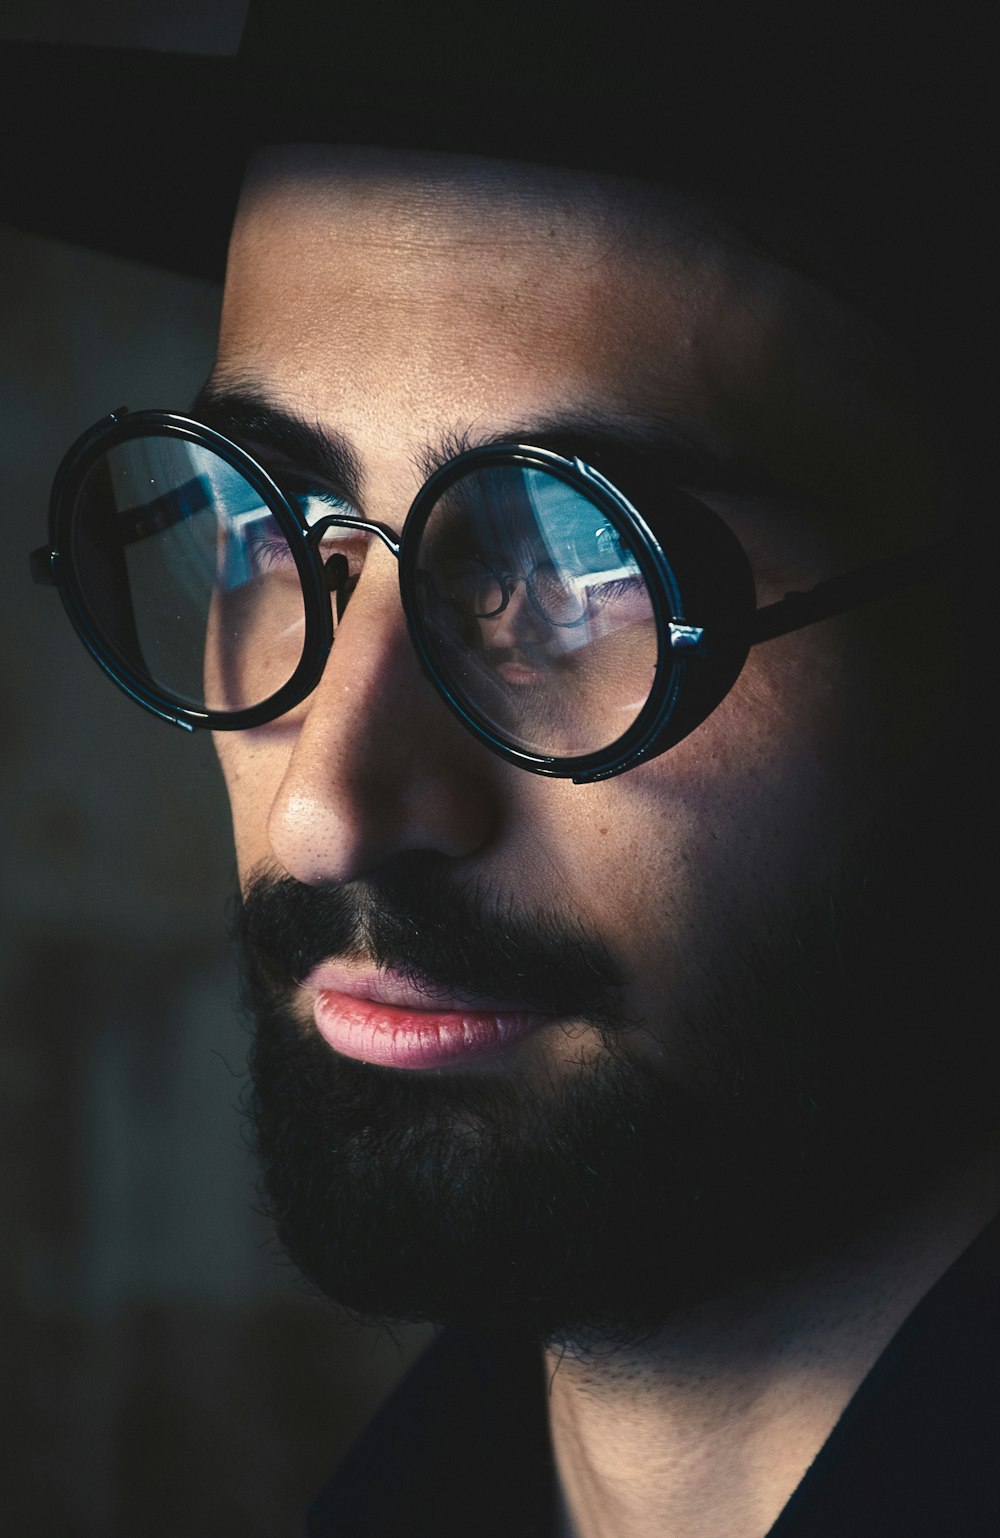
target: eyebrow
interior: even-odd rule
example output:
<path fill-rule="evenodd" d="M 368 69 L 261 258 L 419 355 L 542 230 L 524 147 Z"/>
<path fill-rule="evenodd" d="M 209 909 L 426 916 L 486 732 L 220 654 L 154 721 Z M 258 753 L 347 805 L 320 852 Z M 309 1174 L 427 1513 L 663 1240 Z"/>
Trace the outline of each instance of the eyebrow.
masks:
<path fill-rule="evenodd" d="M 608 469 L 612 481 L 617 467 L 652 473 L 676 486 L 816 507 L 821 501 L 814 490 L 781 478 L 715 429 L 705 432 L 695 422 L 657 415 L 625 416 L 610 408 L 606 415 L 583 409 L 512 422 L 498 431 L 467 426 L 446 428 L 435 441 L 423 444 L 412 457 L 416 470 L 425 479 L 463 451 L 505 443 L 525 443 Z M 345 498 L 361 507 L 365 478 L 361 457 L 349 439 L 338 430 L 267 399 L 267 395 L 241 383 L 234 387 L 209 380 L 192 403 L 191 412 L 197 419 L 241 444 L 280 452 L 300 467 L 325 476 Z"/>
<path fill-rule="evenodd" d="M 322 474 L 350 501 L 360 503 L 364 479 L 360 458 L 346 436 L 319 423 L 312 423 L 298 413 L 270 402 L 264 395 L 242 388 L 218 388 L 210 379 L 195 398 L 190 409 L 196 419 L 241 445 L 258 445 L 283 454 L 300 466 Z"/>

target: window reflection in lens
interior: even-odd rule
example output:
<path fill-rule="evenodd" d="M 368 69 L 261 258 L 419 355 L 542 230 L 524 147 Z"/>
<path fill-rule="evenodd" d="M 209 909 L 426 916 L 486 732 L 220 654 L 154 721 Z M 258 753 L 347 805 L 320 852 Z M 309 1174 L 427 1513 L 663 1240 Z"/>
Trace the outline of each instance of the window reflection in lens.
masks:
<path fill-rule="evenodd" d="M 81 488 L 74 521 L 74 561 L 84 600 L 99 619 L 106 642 L 131 672 L 171 700 L 189 708 L 231 713 L 261 703 L 288 681 L 298 664 L 304 644 L 304 602 L 295 562 L 280 525 L 250 482 L 229 462 L 206 447 L 175 436 L 149 434 L 117 444 L 90 469 Z"/>
<path fill-rule="evenodd" d="M 628 729 L 647 700 L 655 672 L 657 644 L 652 602 L 636 559 L 605 515 L 580 489 L 543 470 L 507 465 L 471 472 L 447 489 L 427 521 L 422 540 L 419 587 L 428 642 L 434 659 L 457 697 L 494 731 L 525 750 L 556 757 L 584 754 L 609 745 Z"/>

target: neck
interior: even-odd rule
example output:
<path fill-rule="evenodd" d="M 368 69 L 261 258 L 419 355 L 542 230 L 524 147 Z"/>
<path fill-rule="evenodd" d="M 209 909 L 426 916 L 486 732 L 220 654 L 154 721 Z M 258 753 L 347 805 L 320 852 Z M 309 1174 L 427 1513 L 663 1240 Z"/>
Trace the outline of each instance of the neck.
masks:
<path fill-rule="evenodd" d="M 551 1428 L 567 1535 L 579 1538 L 764 1538 L 865 1375 L 916 1304 L 1000 1209 L 1000 1161 L 994 1153 L 973 1160 L 878 1223 L 852 1235 L 829 1254 L 790 1277 L 685 1310 L 635 1350 L 548 1353 Z"/>

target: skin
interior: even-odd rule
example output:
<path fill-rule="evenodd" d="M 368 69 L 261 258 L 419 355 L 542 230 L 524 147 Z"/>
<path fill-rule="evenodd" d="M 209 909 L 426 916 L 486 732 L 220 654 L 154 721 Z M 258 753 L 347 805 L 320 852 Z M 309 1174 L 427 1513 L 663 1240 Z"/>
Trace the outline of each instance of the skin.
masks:
<path fill-rule="evenodd" d="M 495 434 L 573 409 L 617 423 L 666 411 L 695 436 L 751 450 L 773 473 L 804 488 L 795 507 L 712 496 L 751 556 L 761 604 L 947 528 L 925 427 L 885 349 L 858 319 L 810 282 L 757 253 L 704 212 L 621 181 L 463 160 L 312 147 L 266 151 L 252 165 L 233 237 L 215 384 L 247 388 L 347 436 L 363 469 L 363 514 L 398 530 L 421 480 L 420 450 L 450 430 Z M 230 794 L 240 875 L 273 866 L 305 883 L 356 882 L 406 851 L 431 850 L 526 911 L 556 908 L 600 938 L 626 977 L 625 1007 L 645 1028 L 630 1045 L 696 1086 L 705 1072 L 689 1022 L 714 959 L 757 913 L 762 892 L 782 911 L 819 889 L 842 849 L 871 831 L 898 766 L 933 750 L 934 680 L 915 680 L 901 641 L 918 610 L 912 594 L 757 647 L 737 685 L 706 723 L 667 755 L 609 782 L 583 787 L 526 774 L 490 754 L 457 724 L 422 675 L 406 634 L 392 556 L 373 547 L 318 690 L 288 717 L 249 733 L 220 734 L 217 745 Z M 1000 1203 L 994 1160 L 976 1157 L 919 1192 L 908 1207 L 785 1285 L 691 1310 L 638 1352 L 599 1365 L 563 1360 L 551 1381 L 552 1428 L 569 1529 L 584 1538 L 670 1533 L 676 1538 L 752 1538 L 767 1531 L 866 1369 L 910 1308 Z M 541 1089 L 600 1047 L 589 1033 L 540 1032 L 477 1072 L 513 1072 Z"/>

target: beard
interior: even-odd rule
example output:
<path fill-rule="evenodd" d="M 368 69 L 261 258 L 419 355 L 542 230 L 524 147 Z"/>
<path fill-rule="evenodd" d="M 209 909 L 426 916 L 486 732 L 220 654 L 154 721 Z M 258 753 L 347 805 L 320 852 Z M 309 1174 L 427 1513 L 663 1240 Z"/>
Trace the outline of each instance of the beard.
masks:
<path fill-rule="evenodd" d="M 876 841 L 854 854 L 837 881 L 798 900 L 793 921 L 755 902 L 752 925 L 738 914 L 707 962 L 691 961 L 682 998 L 670 1001 L 670 1030 L 697 1044 L 699 1071 L 678 1081 L 662 1057 L 639 1051 L 647 1025 L 625 1015 L 621 977 L 600 943 L 558 914 L 512 914 L 481 888 L 457 884 L 447 860 L 428 854 L 402 855 L 371 878 L 342 887 L 313 888 L 264 871 L 249 884 L 237 916 L 247 1003 L 256 1021 L 249 1119 L 262 1174 L 262 1197 L 290 1259 L 318 1289 L 367 1322 L 430 1321 L 581 1349 L 640 1343 L 678 1310 L 807 1264 L 959 1152 L 992 1112 L 984 1032 L 954 993 L 956 970 L 975 941 L 973 926 L 927 899 L 953 887 L 957 831 L 914 847 L 911 800 L 898 798 Z M 362 958 L 452 990 L 572 1018 L 593 1046 L 556 1078 L 498 1058 L 488 1072 L 402 1071 L 340 1057 L 304 1022 L 297 982 L 329 957 Z"/>

